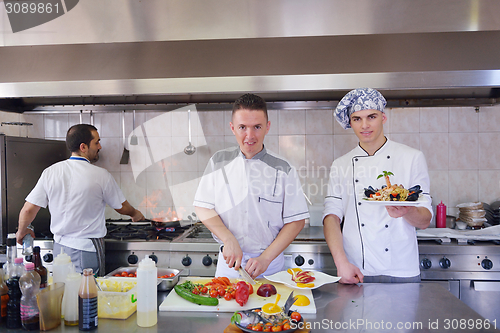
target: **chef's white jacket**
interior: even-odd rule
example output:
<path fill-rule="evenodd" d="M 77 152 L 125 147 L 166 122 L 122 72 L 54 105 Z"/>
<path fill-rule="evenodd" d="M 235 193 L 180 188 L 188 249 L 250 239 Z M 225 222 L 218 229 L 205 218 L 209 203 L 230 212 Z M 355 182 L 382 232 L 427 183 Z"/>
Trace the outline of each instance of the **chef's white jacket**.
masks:
<path fill-rule="evenodd" d="M 284 224 L 304 219 L 309 217 L 307 206 L 296 170 L 285 160 L 265 148 L 251 159 L 247 159 L 238 147 L 231 147 L 214 154 L 210 160 L 196 192 L 194 206 L 206 208 L 215 210 L 225 225 L 236 238 L 244 254 L 244 261 L 261 254 L 274 240 L 282 228 Z M 276 266 L 276 271 L 282 270 L 284 261 L 281 254 L 276 260 L 282 263 Z M 214 234 L 216 240 L 221 243 Z"/>
<path fill-rule="evenodd" d="M 408 146 L 388 140 L 372 157 L 358 145 L 355 149 L 334 161 L 332 165 L 328 190 L 323 217 L 332 214 L 344 219 L 343 232 L 343 239 L 344 249 L 349 261 L 358 267 L 365 276 L 384 275 L 399 277 L 412 277 L 420 274 L 416 233 L 416 229 L 402 218 L 390 218 L 384 205 L 363 200 L 364 194 L 364 189 L 371 185 L 374 189 L 381 188 L 385 183 L 385 177 L 376 178 L 385 171 L 390 171 L 395 175 L 390 177 L 391 184 L 401 184 L 407 189 L 416 185 L 420 185 L 426 202 L 421 204 L 433 214 L 429 192 L 430 185 L 427 166 L 423 153 Z"/>

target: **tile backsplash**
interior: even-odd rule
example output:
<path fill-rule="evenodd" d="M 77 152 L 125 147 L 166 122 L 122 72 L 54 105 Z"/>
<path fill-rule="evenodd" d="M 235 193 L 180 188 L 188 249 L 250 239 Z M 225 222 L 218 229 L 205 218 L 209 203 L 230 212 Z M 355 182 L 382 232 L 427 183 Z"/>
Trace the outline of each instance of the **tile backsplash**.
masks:
<path fill-rule="evenodd" d="M 218 150 L 237 144 L 229 126 L 231 111 L 209 111 L 191 112 L 192 130 L 192 142 L 197 148 L 196 153 L 190 156 L 183 153 L 183 149 L 188 145 L 188 119 L 186 109 L 169 112 L 147 111 L 137 112 L 134 133 L 138 139 L 138 146 L 129 145 L 132 128 L 132 112 L 125 112 L 126 148 L 130 150 L 130 162 L 124 165 L 119 163 L 124 149 L 121 124 L 122 112 L 94 113 L 93 122 L 100 132 L 102 148 L 98 165 L 109 170 L 117 181 L 130 203 L 140 209 L 147 218 L 162 217 L 171 218 L 176 215 L 185 218 L 194 211 L 192 202 L 199 180 L 210 157 Z M 441 201 L 447 205 L 449 215 L 458 215 L 457 204 L 472 201 L 492 202 L 500 198 L 500 126 L 500 106 L 480 107 L 479 113 L 472 107 L 403 108 L 386 109 L 388 120 L 384 127 L 385 134 L 391 139 L 421 150 L 426 156 L 431 182 L 431 192 L 434 207 Z M 313 203 L 322 204 L 326 189 L 331 162 L 354 148 L 358 141 L 352 130 L 343 130 L 334 119 L 331 110 L 269 110 L 271 128 L 264 141 L 267 148 L 284 156 L 297 168 L 305 192 Z M 21 114 L 0 112 L 1 122 L 32 122 L 32 126 L 2 125 L 0 132 L 9 135 L 64 140 L 68 127 L 80 122 L 80 114 Z M 119 218 L 118 213 L 107 207 L 106 218 Z M 84 113 L 83 122 L 90 123 L 90 116 Z"/>

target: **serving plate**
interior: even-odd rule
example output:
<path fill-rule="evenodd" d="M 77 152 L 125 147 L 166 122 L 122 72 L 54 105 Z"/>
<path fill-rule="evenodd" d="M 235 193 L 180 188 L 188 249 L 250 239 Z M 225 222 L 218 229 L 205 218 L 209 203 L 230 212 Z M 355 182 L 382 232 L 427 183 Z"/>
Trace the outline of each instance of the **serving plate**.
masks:
<path fill-rule="evenodd" d="M 363 202 L 368 203 L 373 205 L 386 206 L 419 206 L 423 204 L 428 202 L 428 200 L 425 196 L 421 195 L 419 197 L 416 201 L 384 201 L 370 200 L 364 196 L 364 193 L 363 196 Z"/>
<path fill-rule="evenodd" d="M 267 280 L 278 283 L 281 283 L 293 288 L 298 289 L 315 289 L 329 283 L 334 283 L 340 280 L 340 277 L 332 276 L 319 271 L 311 271 L 316 279 L 311 283 L 315 283 L 313 287 L 298 287 L 294 281 L 292 281 L 292 275 L 286 271 L 281 271 L 269 276 L 264 276 Z"/>

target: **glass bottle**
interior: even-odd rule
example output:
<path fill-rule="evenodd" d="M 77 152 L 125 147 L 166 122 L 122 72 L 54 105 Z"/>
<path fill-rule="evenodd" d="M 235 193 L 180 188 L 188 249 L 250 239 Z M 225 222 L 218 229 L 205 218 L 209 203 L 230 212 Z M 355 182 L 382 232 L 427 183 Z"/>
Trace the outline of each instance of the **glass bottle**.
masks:
<path fill-rule="evenodd" d="M 15 234 L 11 233 L 10 235 L 9 233 L 6 242 L 7 248 L 6 250 L 7 260 L 3 266 L 4 281 L 5 280 L 6 282 L 10 274 L 10 272 L 13 268 L 15 259 L 17 256 L 17 250 Z"/>
<path fill-rule="evenodd" d="M 20 277 L 19 282 L 22 295 L 20 302 L 20 311 L 22 327 L 26 330 L 40 330 L 39 321 L 39 312 L 36 295 L 37 295 L 40 289 L 40 275 L 35 270 L 35 265 L 32 263 L 27 263 L 25 273 Z"/>
<path fill-rule="evenodd" d="M 40 254 L 40 247 L 36 245 L 33 249 L 33 262 L 35 267 L 35 271 L 39 274 L 41 279 L 40 286 L 41 290 L 47 286 L 47 269 L 43 266 Z"/>
<path fill-rule="evenodd" d="M 79 314 L 78 318 L 79 322 L 79 330 L 87 331 L 97 329 L 98 323 L 98 308 L 97 310 L 98 302 L 98 291 L 93 272 L 92 268 L 87 268 L 83 270 L 83 277 L 81 282 L 79 291 L 78 296 L 78 310 Z"/>

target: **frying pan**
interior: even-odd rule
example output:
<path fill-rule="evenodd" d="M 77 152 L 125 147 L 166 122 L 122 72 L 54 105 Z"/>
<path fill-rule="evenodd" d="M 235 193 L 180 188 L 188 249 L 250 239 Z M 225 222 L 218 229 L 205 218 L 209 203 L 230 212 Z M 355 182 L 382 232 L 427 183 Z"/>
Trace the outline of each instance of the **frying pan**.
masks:
<path fill-rule="evenodd" d="M 180 226 L 180 222 L 178 221 L 171 221 L 165 222 L 157 221 L 149 219 L 144 219 L 144 220 L 140 222 L 150 222 L 152 226 L 156 227 L 157 228 L 161 228 L 178 227 Z"/>

